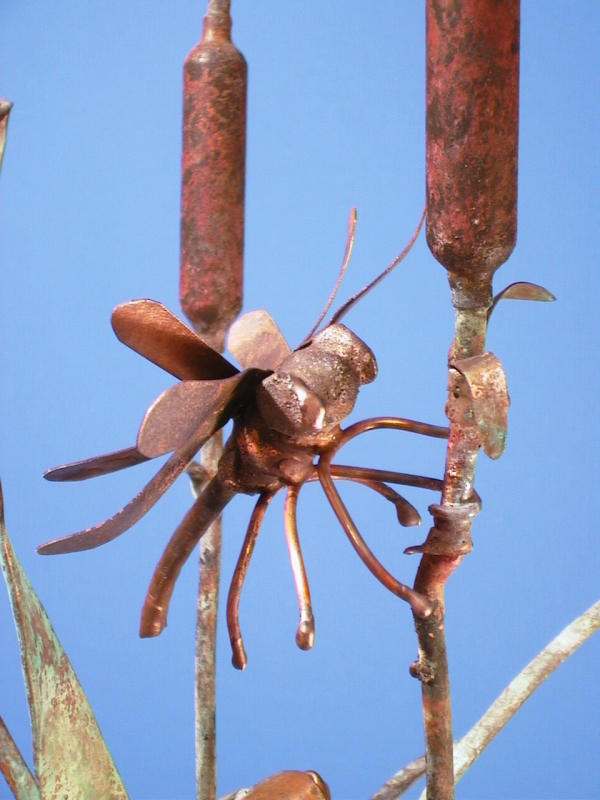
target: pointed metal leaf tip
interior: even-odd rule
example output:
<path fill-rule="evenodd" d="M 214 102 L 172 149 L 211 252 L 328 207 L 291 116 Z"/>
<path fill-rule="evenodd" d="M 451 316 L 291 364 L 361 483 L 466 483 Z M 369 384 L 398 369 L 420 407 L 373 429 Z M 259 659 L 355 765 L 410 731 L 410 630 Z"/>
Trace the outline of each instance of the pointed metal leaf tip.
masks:
<path fill-rule="evenodd" d="M 4 777 L 15 798 L 19 800 L 41 800 L 41 795 L 36 782 L 3 720 L 0 717 L 0 772 Z"/>
<path fill-rule="evenodd" d="M 109 797 L 115 800 L 126 800 L 128 796 L 101 734 L 94 716 L 79 682 L 43 608 L 15 554 L 5 528 L 2 496 L 0 491 L 0 563 L 8 589 L 19 641 L 27 698 L 31 716 L 35 772 L 42 800 L 59 797 Z"/>
<path fill-rule="evenodd" d="M 545 302 L 551 302 L 556 300 L 556 297 L 549 291 L 543 287 L 533 283 L 527 282 L 516 282 L 508 286 L 494 297 L 492 304 L 488 313 L 488 319 L 491 314 L 500 300 L 512 299 Z"/>

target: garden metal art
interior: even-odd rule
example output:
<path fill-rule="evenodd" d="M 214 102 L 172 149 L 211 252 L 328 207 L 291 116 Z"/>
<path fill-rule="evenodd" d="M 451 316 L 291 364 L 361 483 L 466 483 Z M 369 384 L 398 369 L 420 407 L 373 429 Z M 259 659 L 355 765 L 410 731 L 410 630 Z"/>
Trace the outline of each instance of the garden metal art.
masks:
<path fill-rule="evenodd" d="M 433 478 L 330 463 L 343 444 L 366 431 L 383 428 L 409 431 L 445 440 L 449 429 L 397 417 L 379 417 L 358 422 L 343 431 L 339 424 L 352 411 L 360 385 L 370 383 L 377 375 L 376 359 L 368 346 L 338 321 L 403 259 L 418 236 L 423 216 L 409 244 L 378 277 L 342 305 L 322 329 L 318 329 L 334 299 L 349 260 L 354 239 L 356 212 L 351 210 L 344 258 L 337 283 L 320 317 L 302 343 L 293 352 L 266 311 L 249 312 L 236 321 L 229 332 L 228 347 L 243 368 L 241 372 L 159 303 L 147 299 L 121 304 L 112 313 L 112 326 L 120 341 L 181 380 L 165 392 L 146 411 L 134 447 L 51 469 L 44 474 L 51 481 L 76 481 L 111 473 L 172 452 L 172 456 L 139 494 L 113 517 L 97 526 L 41 545 L 37 551 L 46 555 L 93 549 L 121 535 L 147 512 L 189 464 L 200 447 L 232 418 L 235 425 L 213 476 L 207 476 L 206 484 L 171 538 L 155 570 L 143 606 L 139 636 L 158 636 L 166 625 L 169 602 L 178 573 L 200 539 L 228 502 L 238 493 L 259 494 L 231 585 L 226 611 L 235 667 L 243 669 L 247 662 L 238 621 L 238 605 L 243 582 L 265 510 L 278 491 L 285 489 L 285 532 L 300 610 L 296 641 L 301 650 L 311 648 L 314 640 L 314 621 L 309 588 L 298 537 L 296 511 L 299 492 L 304 482 L 318 479 L 349 540 L 367 567 L 387 589 L 408 602 L 417 618 L 426 618 L 433 609 L 428 599 L 396 580 L 375 557 L 359 532 L 334 485 L 333 479 L 354 480 L 371 488 L 394 504 L 400 524 L 408 526 L 421 523 L 417 510 L 386 483 L 396 483 L 441 491 L 442 482 Z"/>
<path fill-rule="evenodd" d="M 425 773 L 429 800 L 453 800 L 455 782 L 539 683 L 600 625 L 600 604 L 591 607 L 535 658 L 462 741 L 453 743 L 444 614 L 444 583 L 472 547 L 470 529 L 481 504 L 473 483 L 479 449 L 495 460 L 504 450 L 509 400 L 502 362 L 484 346 L 489 317 L 501 299 L 554 300 L 549 291 L 532 283 L 514 283 L 493 296 L 492 277 L 516 243 L 520 0 L 427 0 L 427 67 L 426 208 L 411 241 L 383 272 L 341 306 L 323 326 L 348 264 L 354 242 L 356 211 L 351 211 L 341 271 L 323 312 L 304 340 L 292 351 L 267 311 L 248 312 L 234 321 L 241 310 L 246 116 L 246 62 L 231 41 L 230 0 L 209 0 L 202 38 L 186 59 L 184 71 L 180 300 L 194 331 L 158 302 L 144 298 L 116 306 L 110 319 L 117 339 L 179 380 L 146 410 L 133 447 L 53 468 L 44 474 L 50 481 L 79 481 L 115 472 L 161 456 L 170 455 L 149 483 L 120 512 L 94 527 L 40 545 L 37 552 L 47 555 L 92 549 L 115 539 L 137 522 L 187 468 L 197 498 L 168 542 L 152 576 L 141 614 L 140 637 L 158 636 L 166 625 L 170 600 L 179 572 L 199 541 L 201 563 L 196 641 L 196 771 L 198 800 L 216 798 L 215 739 L 215 621 L 219 575 L 220 513 L 237 493 L 258 495 L 232 579 L 227 602 L 227 623 L 235 667 L 242 670 L 247 662 L 238 616 L 241 591 L 264 515 L 274 495 L 285 489 L 284 527 L 299 608 L 296 644 L 306 650 L 314 643 L 314 616 L 296 521 L 299 492 L 304 483 L 318 481 L 353 548 L 373 575 L 391 592 L 411 605 L 418 641 L 418 657 L 409 670 L 421 683 L 426 755 L 408 765 L 379 790 L 372 800 L 394 800 Z M 0 557 L 17 625 L 34 739 L 34 772 L 30 770 L 0 718 L 0 768 L 17 800 L 43 800 L 56 797 L 128 797 L 76 677 L 42 607 L 17 560 L 5 530 L 0 491 Z M 378 371 L 374 353 L 340 320 L 405 257 L 425 220 L 429 250 L 448 272 L 456 329 L 448 356 L 447 428 L 393 416 L 369 418 L 343 429 L 340 425 L 354 407 L 360 387 L 373 381 Z M 393 504 L 401 526 L 419 525 L 419 512 L 388 483 L 440 491 L 440 502 L 429 506 L 434 521 L 423 543 L 404 550 L 421 556 L 413 588 L 398 581 L 371 552 L 335 487 L 340 479 L 362 484 Z M 353 438 L 375 429 L 401 430 L 447 440 L 444 480 L 399 472 L 331 463 L 343 446 Z M 281 771 L 225 800 L 330 800 L 330 789 L 317 772 Z M 0 99 L 0 164 L 11 104 Z M 220 431 L 231 420 L 234 425 L 223 448 Z M 240 369 L 222 355 L 225 340 Z M 203 447 L 201 465 L 192 461 Z"/>

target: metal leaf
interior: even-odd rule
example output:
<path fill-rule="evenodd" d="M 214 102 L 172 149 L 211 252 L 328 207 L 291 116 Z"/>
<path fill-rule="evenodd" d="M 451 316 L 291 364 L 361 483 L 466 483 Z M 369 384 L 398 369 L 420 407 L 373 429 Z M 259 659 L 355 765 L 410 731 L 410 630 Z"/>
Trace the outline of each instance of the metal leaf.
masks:
<path fill-rule="evenodd" d="M 498 358 L 489 351 L 480 355 L 452 361 L 449 366 L 458 371 L 464 378 L 471 396 L 473 412 L 478 426 L 481 439 L 481 447 L 490 458 L 497 459 L 503 453 L 506 441 L 507 419 L 508 407 L 510 403 L 504 371 Z"/>
<path fill-rule="evenodd" d="M 545 288 L 533 283 L 527 282 L 516 282 L 508 286 L 494 297 L 492 305 L 488 313 L 488 318 L 500 300 L 512 299 L 545 302 L 555 301 L 556 297 Z"/>
<path fill-rule="evenodd" d="M 1 717 L 0 720 L 0 771 L 6 780 L 16 800 L 41 800 L 41 796 L 36 782 Z"/>
<path fill-rule="evenodd" d="M 125 800 L 128 796 L 101 734 L 94 716 L 79 682 L 54 632 L 49 619 L 15 555 L 5 529 L 2 498 L 0 489 L 0 562 L 8 588 L 18 635 L 32 727 L 35 772 L 42 800 L 56 800 L 60 798 L 110 798 L 114 800 Z"/>

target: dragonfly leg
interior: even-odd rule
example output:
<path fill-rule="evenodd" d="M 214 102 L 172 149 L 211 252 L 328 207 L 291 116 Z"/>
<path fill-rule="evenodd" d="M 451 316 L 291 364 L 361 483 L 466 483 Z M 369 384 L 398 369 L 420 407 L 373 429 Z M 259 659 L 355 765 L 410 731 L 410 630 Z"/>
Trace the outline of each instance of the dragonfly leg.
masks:
<path fill-rule="evenodd" d="M 240 597 L 242 588 L 258 534 L 264 515 L 269 504 L 277 492 L 265 492 L 261 493 L 252 513 L 246 534 L 231 582 L 227 602 L 227 624 L 232 650 L 232 665 L 237 669 L 243 670 L 247 664 L 247 660 L 240 627 L 238 613 Z"/>
<path fill-rule="evenodd" d="M 169 541 L 154 571 L 142 609 L 139 635 L 143 637 L 151 637 L 159 635 L 166 625 L 169 604 L 175 583 L 183 565 L 204 533 L 236 493 L 231 487 L 225 484 L 217 473 L 191 507 Z"/>
<path fill-rule="evenodd" d="M 330 473 L 333 480 L 348 480 L 360 483 L 375 491 L 394 504 L 400 524 L 406 527 L 420 524 L 421 519 L 417 510 L 404 498 L 380 480 L 361 473 L 369 471 L 361 468 L 330 465 Z M 316 469 L 305 482 L 310 482 L 319 480 Z"/>
<path fill-rule="evenodd" d="M 432 610 L 430 602 L 424 597 L 400 582 L 390 574 L 376 558 L 360 534 L 334 485 L 330 469 L 331 452 L 322 455 L 317 466 L 318 476 L 327 498 L 348 538 L 361 559 L 374 576 L 392 593 L 408 602 L 415 614 L 422 618 L 429 616 Z"/>
<path fill-rule="evenodd" d="M 330 468 L 333 479 L 337 477 L 352 480 L 368 480 L 405 485 L 437 491 L 442 491 L 443 487 L 443 481 L 439 479 L 392 471 L 334 464 Z"/>
<path fill-rule="evenodd" d="M 416 508 L 408 501 L 393 489 L 382 482 L 359 474 L 347 474 L 339 473 L 336 465 L 331 465 L 330 470 L 331 477 L 334 479 L 345 479 L 362 484 L 375 491 L 392 503 L 395 507 L 399 523 L 405 527 L 415 526 L 420 524 L 421 520 L 420 516 Z"/>
<path fill-rule="evenodd" d="M 289 486 L 287 490 L 284 507 L 284 519 L 286 540 L 297 594 L 300 616 L 296 637 L 296 642 L 299 648 L 306 650 L 312 648 L 314 641 L 314 622 L 309 587 L 299 542 L 296 517 L 297 502 L 301 484 Z"/>
<path fill-rule="evenodd" d="M 436 438 L 447 439 L 449 435 L 449 428 L 442 426 L 436 426 L 408 419 L 395 417 L 374 417 L 356 423 L 343 430 L 340 437 L 332 450 L 332 455 L 336 452 L 349 441 L 359 435 L 368 431 L 378 429 L 385 429 L 402 430 L 420 434 Z"/>

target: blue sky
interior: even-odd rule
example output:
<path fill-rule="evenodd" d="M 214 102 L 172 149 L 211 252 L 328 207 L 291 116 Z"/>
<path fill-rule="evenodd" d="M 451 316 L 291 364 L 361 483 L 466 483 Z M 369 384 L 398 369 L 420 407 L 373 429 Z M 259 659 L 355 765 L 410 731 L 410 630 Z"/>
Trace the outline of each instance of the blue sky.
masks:
<path fill-rule="evenodd" d="M 37 543 L 98 523 L 128 501 L 156 469 L 151 464 L 85 483 L 56 485 L 40 478 L 47 467 L 131 445 L 144 409 L 171 382 L 168 376 L 117 342 L 108 323 L 112 307 L 131 298 L 153 297 L 177 312 L 181 73 L 182 59 L 199 38 L 204 4 L 185 0 L 91 3 L 31 0 L 0 6 L 0 95 L 14 102 L 0 187 L 2 389 L 1 473 L 12 541 L 77 671 L 133 800 L 193 797 L 193 631 L 197 572 L 193 558 L 177 583 L 167 631 L 155 641 L 137 639 L 139 612 L 154 564 L 192 499 L 182 478 L 145 519 L 114 543 L 87 553 L 46 559 L 34 554 Z M 495 275 L 496 291 L 517 279 L 543 283 L 559 298 L 553 305 L 506 302 L 494 312 L 487 346 L 504 362 L 511 398 L 507 451 L 497 463 L 481 457 L 475 483 L 485 505 L 473 528 L 475 548 L 448 583 L 447 620 L 455 734 L 465 733 L 519 669 L 569 621 L 598 599 L 600 566 L 595 501 L 598 472 L 598 126 L 600 6 L 592 0 L 523 4 L 518 244 L 512 257 Z M 421 2 L 298 2 L 233 1 L 234 40 L 249 62 L 248 153 L 244 307 L 267 308 L 293 346 L 304 337 L 328 295 L 341 261 L 348 209 L 359 208 L 356 244 L 342 299 L 380 271 L 407 242 L 424 204 L 424 15 Z M 335 800 L 367 798 L 396 770 L 423 751 L 419 686 L 407 673 L 417 650 L 409 609 L 378 585 L 355 556 L 316 485 L 302 492 L 299 524 L 318 626 L 313 652 L 299 652 L 294 643 L 297 610 L 284 544 L 281 501 L 269 508 L 242 598 L 241 618 L 250 664 L 243 674 L 232 669 L 221 607 L 218 674 L 219 790 L 222 794 L 284 768 L 317 769 L 330 784 Z M 600 639 L 590 641 L 540 689 L 458 785 L 459 798 L 598 798 Z M 379 378 L 362 390 L 351 420 L 388 413 L 443 424 L 446 355 L 453 323 L 446 277 L 421 238 L 405 263 L 344 320 L 378 356 Z M 381 560 L 406 583 L 412 580 L 417 561 L 401 552 L 425 537 L 430 496 L 408 490 L 424 519 L 421 530 L 399 529 L 388 506 L 358 487 L 344 493 L 363 533 Z M 442 442 L 378 431 L 349 447 L 344 462 L 441 476 L 445 456 Z M 0 712 L 26 754 L 30 748 L 25 700 L 7 598 L 0 591 Z M 252 507 L 252 498 L 237 498 L 226 511 L 223 580 L 228 584 Z"/>

